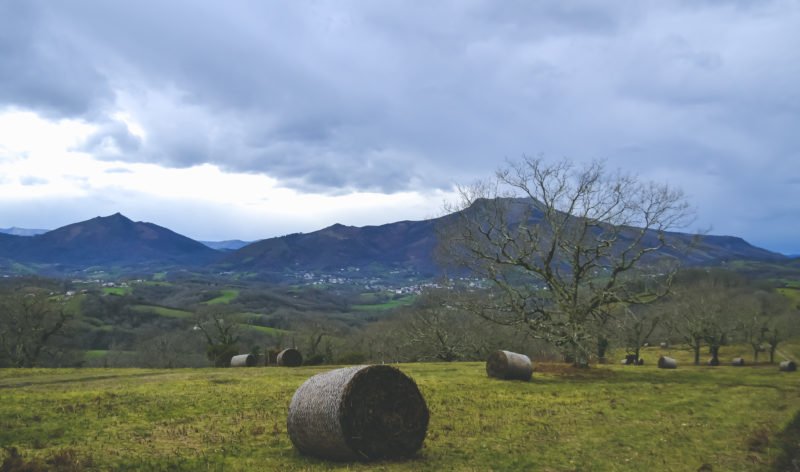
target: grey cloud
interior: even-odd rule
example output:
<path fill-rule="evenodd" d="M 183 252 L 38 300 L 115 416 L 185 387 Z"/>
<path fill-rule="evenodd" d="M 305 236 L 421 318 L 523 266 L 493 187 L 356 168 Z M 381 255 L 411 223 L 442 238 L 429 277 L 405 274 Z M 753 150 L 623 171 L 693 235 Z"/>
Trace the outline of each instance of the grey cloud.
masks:
<path fill-rule="evenodd" d="M 132 133 L 124 122 L 118 121 L 109 121 L 99 126 L 97 130 L 93 133 L 79 146 L 77 150 L 93 154 L 96 158 L 114 160 L 124 159 L 140 149 L 142 142 L 140 137 Z"/>
<path fill-rule="evenodd" d="M 133 172 L 133 171 L 127 168 L 119 167 L 117 168 L 108 169 L 104 172 L 109 173 L 130 174 L 134 173 Z"/>
<path fill-rule="evenodd" d="M 337 193 L 356 189 L 383 192 L 422 188 L 442 188 L 489 174 L 506 159 L 532 154 L 579 159 L 608 158 L 610 165 L 648 173 L 651 169 L 681 170 L 681 175 L 708 175 L 731 180 L 728 190 L 748 188 L 754 161 L 773 167 L 786 160 L 782 175 L 797 175 L 800 120 L 800 49 L 786 46 L 798 43 L 799 6 L 792 2 L 769 1 L 563 2 L 457 0 L 414 5 L 402 1 L 239 2 L 226 3 L 175 1 L 108 2 L 94 1 L 41 3 L 13 1 L 0 5 L 0 68 L 18 73 L 0 80 L 0 103 L 49 110 L 54 114 L 87 117 L 99 128 L 83 147 L 101 158 L 184 167 L 210 162 L 231 171 L 267 174 L 298 190 Z M 146 131 L 143 139 L 109 117 L 122 108 Z M 764 179 L 780 178 L 768 172 Z"/>
<path fill-rule="evenodd" d="M 49 180 L 34 176 L 24 176 L 19 179 L 21 184 L 25 186 L 43 185 L 48 183 Z"/>
<path fill-rule="evenodd" d="M 11 0 L 0 3 L 0 68 L 3 72 L 0 78 L 0 103 L 36 110 L 45 115 L 55 117 L 92 116 L 100 108 L 108 104 L 114 97 L 104 77 L 92 63 L 93 58 L 85 56 L 78 45 L 73 44 L 68 24 L 65 28 L 45 18 L 48 14 L 38 3 L 19 0 Z"/>

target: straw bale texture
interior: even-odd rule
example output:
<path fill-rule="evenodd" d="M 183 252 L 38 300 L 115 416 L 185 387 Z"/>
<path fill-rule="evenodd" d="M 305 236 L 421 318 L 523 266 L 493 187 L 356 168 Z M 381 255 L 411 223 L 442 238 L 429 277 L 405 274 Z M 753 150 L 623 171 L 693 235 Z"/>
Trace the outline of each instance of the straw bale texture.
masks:
<path fill-rule="evenodd" d="M 301 453 L 334 460 L 354 460 L 397 459 L 411 456 L 420 448 L 425 437 L 429 419 L 428 408 L 415 382 L 397 369 L 386 365 L 362 366 L 334 370 L 311 377 L 297 389 L 290 404 L 287 422 L 287 429 L 291 440 Z"/>
<path fill-rule="evenodd" d="M 780 363 L 779 366 L 780 371 L 790 372 L 794 372 L 797 368 L 797 364 L 793 361 L 791 361 L 787 360 Z"/>
<path fill-rule="evenodd" d="M 277 356 L 277 366 L 296 367 L 302 365 L 303 359 L 301 354 L 298 350 L 291 348 L 281 351 Z"/>
<path fill-rule="evenodd" d="M 486 363 L 486 371 L 488 376 L 500 379 L 507 379 L 530 380 L 533 369 L 530 359 L 526 355 L 500 350 L 492 353 Z"/>
<path fill-rule="evenodd" d="M 661 356 L 658 361 L 658 368 L 665 369 L 677 369 L 677 361 L 670 357 L 665 356 Z"/>
<path fill-rule="evenodd" d="M 231 367 L 252 367 L 256 365 L 257 359 L 251 354 L 243 354 L 239 355 L 231 357 Z"/>

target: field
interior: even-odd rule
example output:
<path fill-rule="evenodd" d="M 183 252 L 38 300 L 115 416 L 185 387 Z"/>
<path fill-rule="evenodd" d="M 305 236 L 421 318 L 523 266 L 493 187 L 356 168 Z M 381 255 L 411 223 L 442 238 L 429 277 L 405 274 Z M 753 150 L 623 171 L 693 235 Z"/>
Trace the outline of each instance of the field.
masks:
<path fill-rule="evenodd" d="M 678 370 L 658 370 L 653 364 L 659 353 L 656 349 L 645 352 L 646 366 L 605 365 L 576 370 L 563 364 L 537 364 L 531 382 L 494 380 L 486 376 L 483 363 L 402 364 L 397 367 L 416 380 L 432 414 L 425 445 L 414 458 L 403 462 L 337 463 L 301 456 L 286 434 L 286 415 L 292 395 L 305 378 L 334 367 L 151 370 L 137 369 L 0 369 L 0 454 L 8 464 L 40 464 L 52 469 L 61 464 L 64 470 L 245 470 L 316 471 L 331 470 L 422 471 L 445 470 L 463 471 L 516 470 L 569 471 L 685 470 L 744 471 L 792 470 L 791 459 L 800 459 L 800 373 L 783 373 L 774 365 L 735 367 L 689 366 L 680 355 Z M 10 460 L 14 447 L 19 456 Z"/>

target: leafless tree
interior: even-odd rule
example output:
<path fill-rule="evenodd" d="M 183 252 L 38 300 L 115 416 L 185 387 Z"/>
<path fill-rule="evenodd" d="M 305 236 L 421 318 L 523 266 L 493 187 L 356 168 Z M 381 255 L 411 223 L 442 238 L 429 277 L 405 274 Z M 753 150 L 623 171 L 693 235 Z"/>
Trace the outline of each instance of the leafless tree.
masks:
<path fill-rule="evenodd" d="M 224 309 L 220 307 L 202 309 L 197 312 L 196 322 L 193 329 L 202 333 L 207 343 L 206 356 L 217 367 L 227 367 L 232 357 L 238 353 L 238 343 L 240 339 L 241 331 L 240 324 L 235 314 L 229 309 Z"/>
<path fill-rule="evenodd" d="M 172 332 L 163 332 L 151 331 L 140 336 L 135 345 L 135 352 L 131 357 L 131 362 L 138 366 L 153 368 L 200 367 L 208 365 L 206 358 L 201 353 L 201 346 L 203 342 L 189 332 L 176 331 Z"/>
<path fill-rule="evenodd" d="M 700 349 L 707 345 L 711 356 L 710 364 L 719 365 L 719 349 L 732 342 L 734 337 L 742 333 L 741 322 L 742 314 L 750 311 L 750 295 L 746 292 L 745 279 L 733 273 L 721 270 L 706 272 L 702 270 L 692 270 L 683 275 L 683 279 L 673 289 L 670 298 L 670 306 L 671 312 L 667 321 L 668 326 L 690 346 L 694 353 L 694 363 L 698 365 Z"/>
<path fill-rule="evenodd" d="M 533 334 L 558 346 L 579 365 L 586 365 L 591 348 L 596 342 L 594 332 L 589 327 L 610 317 L 610 308 L 617 304 L 636 304 L 650 301 L 664 294 L 667 284 L 648 286 L 650 280 L 668 281 L 677 268 L 678 257 L 670 257 L 685 240 L 672 236 L 668 231 L 688 224 L 692 212 L 682 192 L 663 184 L 645 183 L 625 174 L 608 172 L 599 160 L 580 168 L 566 159 L 550 165 L 540 158 L 525 158 L 498 171 L 494 179 L 458 187 L 459 201 L 445 209 L 453 214 L 440 229 L 440 254 L 446 264 L 463 268 L 490 281 L 495 290 L 495 296 L 480 313 L 488 319 L 501 323 L 527 327 Z"/>
<path fill-rule="evenodd" d="M 641 305 L 634 305 L 632 306 L 626 306 L 620 309 L 620 313 L 616 316 L 614 325 L 618 336 L 625 348 L 628 355 L 633 356 L 633 365 L 638 365 L 640 361 L 640 351 L 650 340 L 653 333 L 661 321 L 661 317 L 653 307 L 646 309 Z"/>
<path fill-rule="evenodd" d="M 791 301 L 783 295 L 772 292 L 760 292 L 756 295 L 756 307 L 750 314 L 751 327 L 755 326 L 761 342 L 765 345 L 769 352 L 770 363 L 775 363 L 775 354 L 780 344 L 800 333 L 800 311 L 792 305 Z M 754 349 L 754 356 L 758 356 L 756 347 L 761 347 L 753 345 Z M 751 338 L 751 342 L 755 342 L 756 338 Z"/>
<path fill-rule="evenodd" d="M 400 333 L 408 347 L 416 353 L 418 360 L 450 361 L 484 359 L 488 357 L 490 340 L 486 335 L 486 321 L 462 309 L 459 304 L 451 302 L 451 294 L 449 290 L 427 290 L 413 305 L 404 310 L 405 321 L 402 326 Z"/>
<path fill-rule="evenodd" d="M 49 290 L 35 287 L 19 287 L 0 294 L 0 366 L 4 364 L 16 367 L 26 367 L 35 366 L 46 351 L 52 339 L 64 329 L 65 325 L 71 318 L 60 298 L 51 294 Z"/>

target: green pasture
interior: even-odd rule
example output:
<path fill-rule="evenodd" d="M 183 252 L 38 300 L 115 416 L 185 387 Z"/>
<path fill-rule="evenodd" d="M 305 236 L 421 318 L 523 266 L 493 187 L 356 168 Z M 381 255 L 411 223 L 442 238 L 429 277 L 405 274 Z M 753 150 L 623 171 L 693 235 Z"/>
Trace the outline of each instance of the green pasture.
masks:
<path fill-rule="evenodd" d="M 778 288 L 777 291 L 785 296 L 791 300 L 794 305 L 800 305 L 800 288 L 794 287 L 787 287 L 785 288 Z"/>
<path fill-rule="evenodd" d="M 245 324 L 240 326 L 244 327 L 243 328 L 252 330 L 264 333 L 273 335 L 282 334 L 286 334 L 290 333 L 290 331 L 269 327 L 254 325 Z"/>
<path fill-rule="evenodd" d="M 120 295 L 121 296 L 126 294 L 132 292 L 133 287 L 128 286 L 126 287 L 103 287 L 102 291 L 106 294 Z"/>
<path fill-rule="evenodd" d="M 221 290 L 221 295 L 213 299 L 203 302 L 207 305 L 220 304 L 226 304 L 233 300 L 239 296 L 239 290 L 230 289 L 228 290 Z"/>
<path fill-rule="evenodd" d="M 0 457 L 9 463 L 51 465 L 69 461 L 73 470 L 378 471 L 762 471 L 787 469 L 798 456 L 797 442 L 800 437 L 800 373 L 780 373 L 776 365 L 706 367 L 681 363 L 677 370 L 658 370 L 652 361 L 642 366 L 601 365 L 576 370 L 564 364 L 538 364 L 530 382 L 488 379 L 483 363 L 451 363 L 405 364 L 396 366 L 417 382 L 432 414 L 423 448 L 409 460 L 396 462 L 338 463 L 300 455 L 290 442 L 286 429 L 287 409 L 296 388 L 310 376 L 336 367 L 147 370 L 141 369 L 0 369 Z M 659 353 L 654 349 L 644 355 L 646 359 Z"/>
<path fill-rule="evenodd" d="M 401 297 L 395 299 L 391 299 L 382 303 L 371 303 L 359 304 L 352 306 L 356 310 L 362 311 L 371 310 L 390 310 L 402 306 L 411 305 L 416 299 L 416 295 L 409 295 Z"/>

